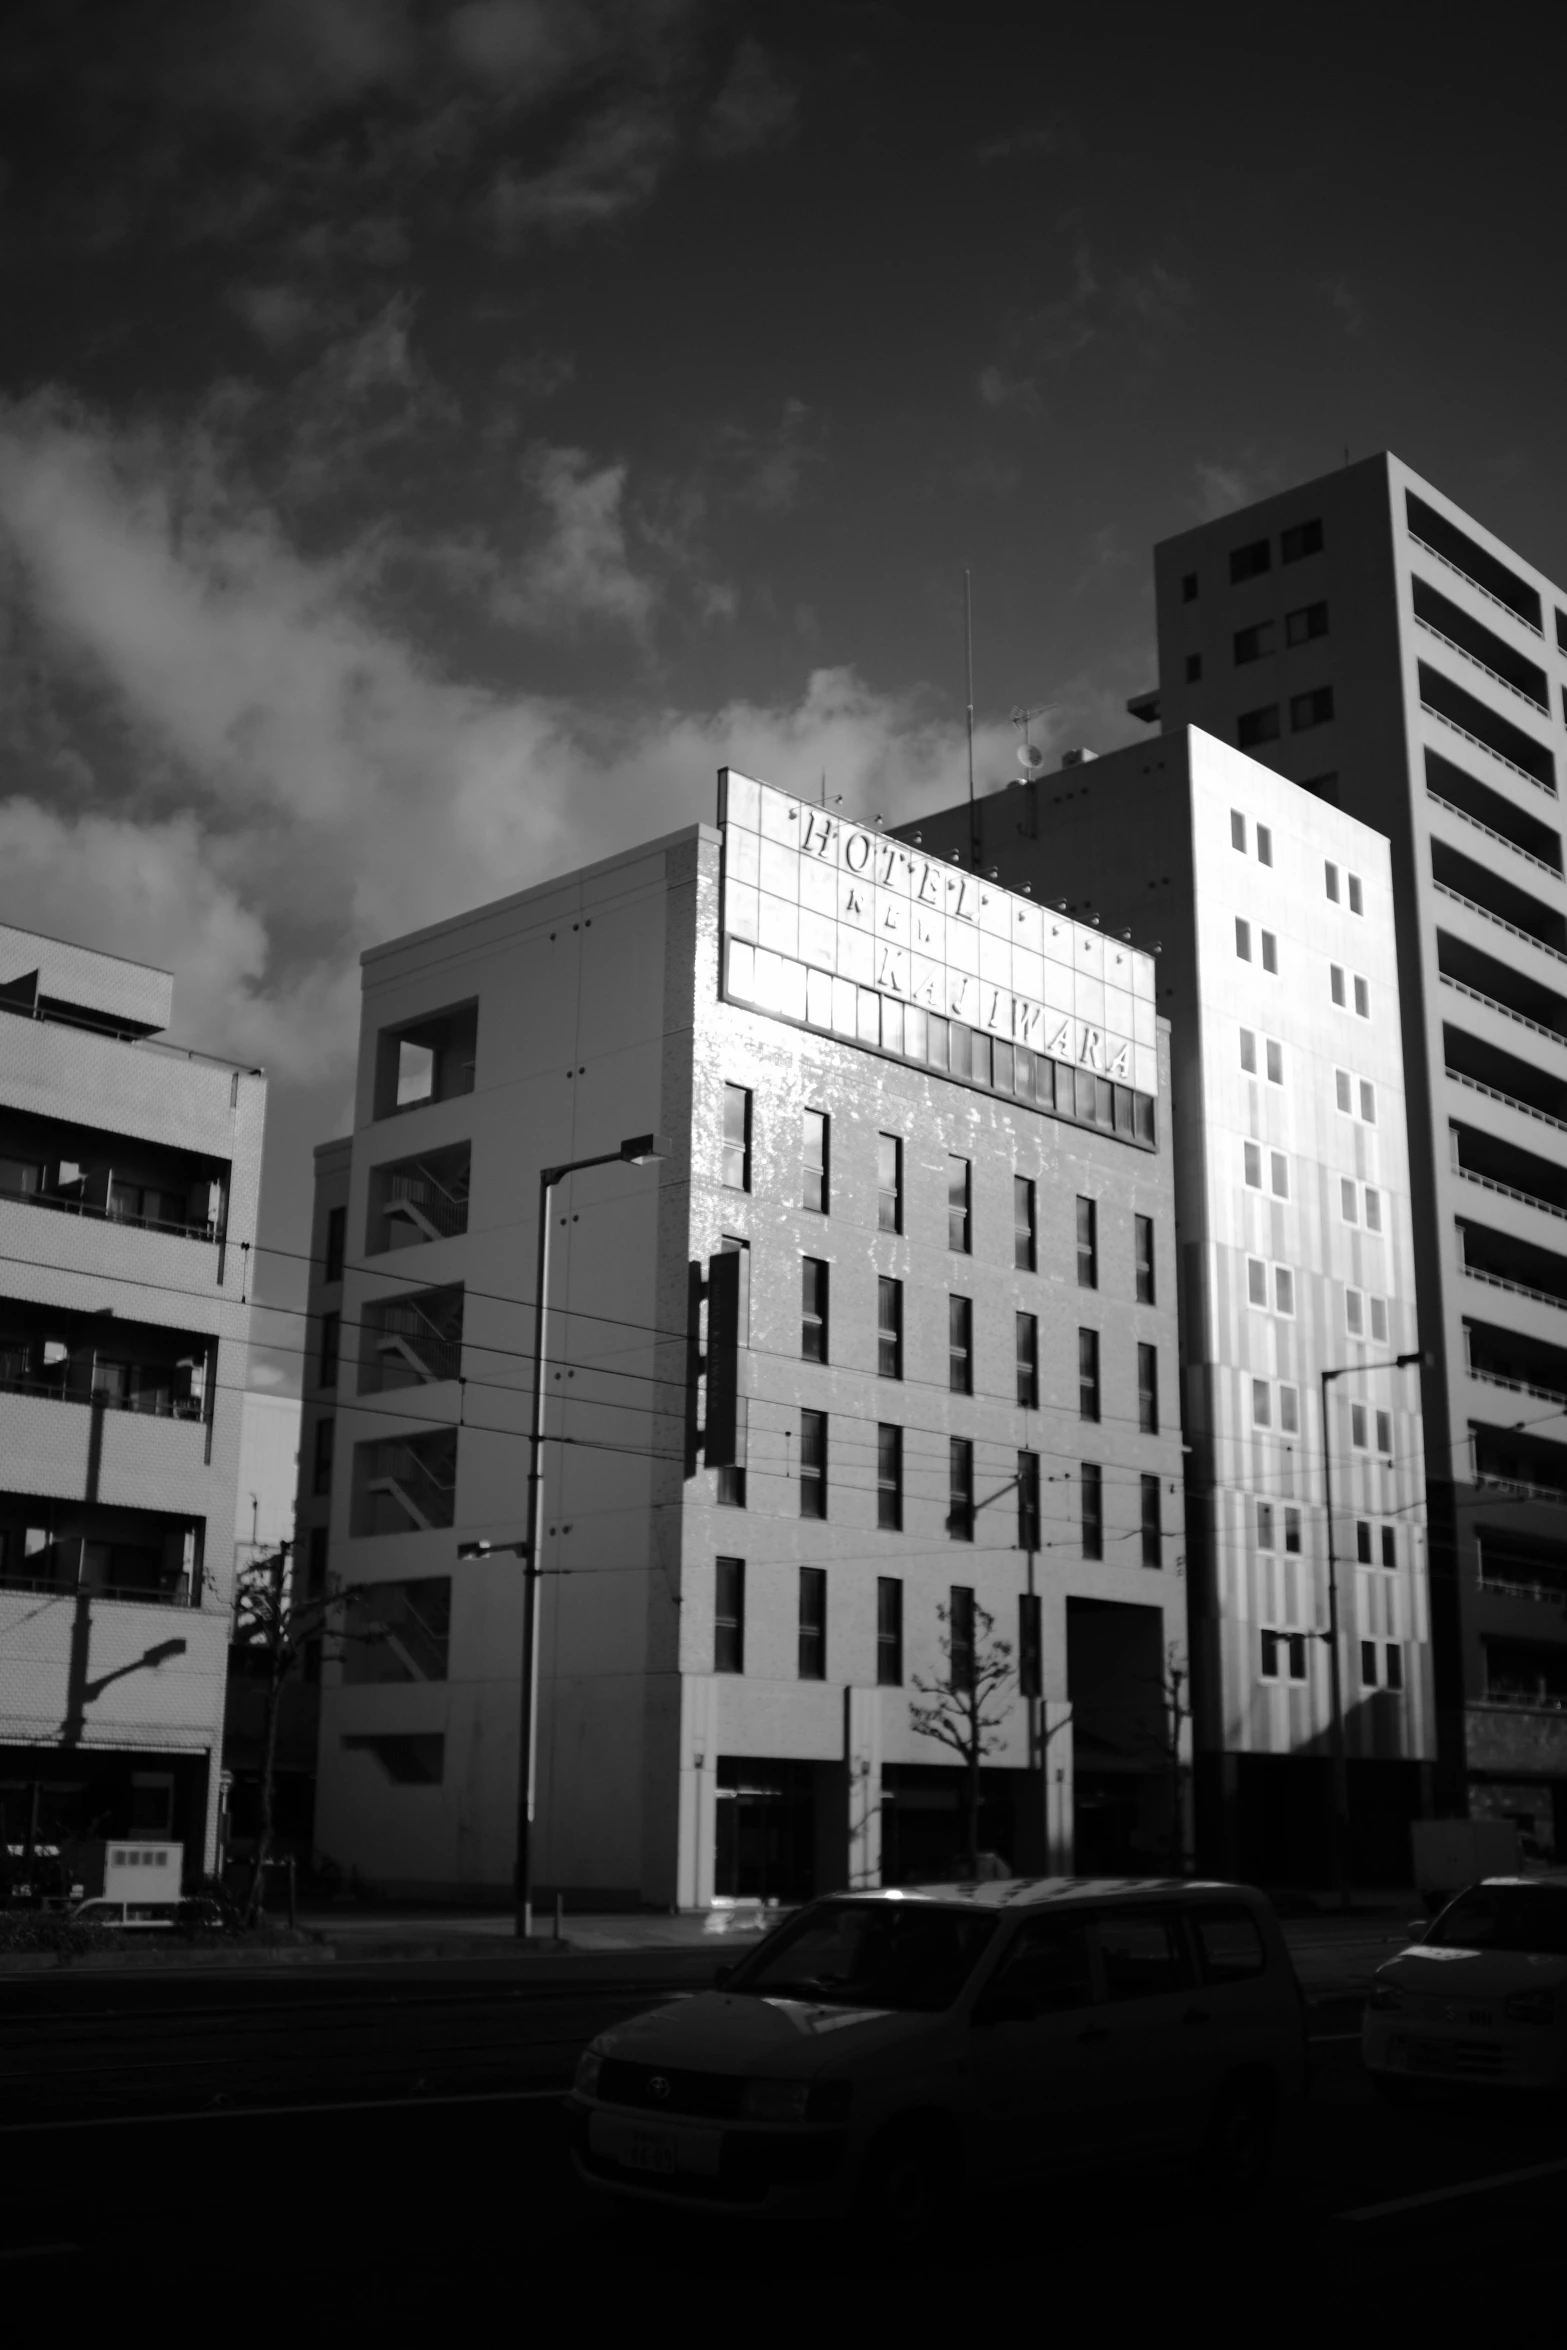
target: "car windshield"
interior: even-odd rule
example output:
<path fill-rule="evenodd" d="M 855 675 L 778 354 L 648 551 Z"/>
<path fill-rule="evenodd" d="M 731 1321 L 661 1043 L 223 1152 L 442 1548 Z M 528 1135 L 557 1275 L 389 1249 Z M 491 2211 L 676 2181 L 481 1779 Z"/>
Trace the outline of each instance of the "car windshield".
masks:
<path fill-rule="evenodd" d="M 1519 1884 L 1474 1885 L 1447 1908 L 1424 1938 L 1431 1946 L 1567 1957 L 1567 1887 Z"/>
<path fill-rule="evenodd" d="M 846 1901 L 817 1903 L 784 1925 L 751 1959 L 742 1963 L 726 1988 L 750 1995 L 925 2012 L 939 2011 L 954 2003 L 996 1930 L 995 1917 L 917 1902 Z"/>

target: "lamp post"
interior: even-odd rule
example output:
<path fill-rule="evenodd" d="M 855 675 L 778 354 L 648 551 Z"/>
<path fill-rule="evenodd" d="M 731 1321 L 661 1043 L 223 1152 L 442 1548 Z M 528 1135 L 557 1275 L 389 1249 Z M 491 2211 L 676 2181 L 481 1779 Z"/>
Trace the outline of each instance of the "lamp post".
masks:
<path fill-rule="evenodd" d="M 541 1168 L 539 1178 L 533 1366 L 533 1400 L 528 1481 L 527 1534 L 522 1540 L 499 1543 L 478 1541 L 458 1544 L 459 1560 L 511 1552 L 523 1560 L 524 1589 L 518 1801 L 514 1875 L 515 1934 L 525 1942 L 532 1934 L 532 1844 L 536 1765 L 537 1599 L 542 1534 L 547 1300 L 550 1253 L 550 1193 L 567 1176 L 599 1166 L 620 1163 L 641 1166 L 669 1157 L 669 1138 L 656 1133 L 624 1139 L 616 1151 Z"/>
<path fill-rule="evenodd" d="M 1330 1384 L 1345 1376 L 1420 1365 L 1428 1359 L 1422 1350 L 1413 1350 L 1379 1363 L 1343 1365 L 1320 1372 L 1322 1443 L 1327 1547 L 1328 1629 L 1322 1636 L 1328 1645 L 1330 1659 L 1332 1862 L 1340 1909 L 1347 1912 L 1351 1905 L 1348 1865 L 1348 1790 L 1331 1467 Z"/>

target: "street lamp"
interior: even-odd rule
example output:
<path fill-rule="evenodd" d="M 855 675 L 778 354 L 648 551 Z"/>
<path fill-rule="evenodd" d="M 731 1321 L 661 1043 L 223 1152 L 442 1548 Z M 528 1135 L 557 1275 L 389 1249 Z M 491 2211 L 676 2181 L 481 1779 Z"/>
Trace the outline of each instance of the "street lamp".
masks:
<path fill-rule="evenodd" d="M 524 1590 L 519 1775 L 514 1882 L 515 1935 L 525 1942 L 532 1933 L 532 1832 L 535 1804 L 537 1688 L 537 1598 L 542 1537 L 547 1295 L 549 1273 L 550 1193 L 557 1184 L 577 1172 L 617 1162 L 640 1167 L 669 1157 L 669 1138 L 655 1133 L 624 1139 L 616 1151 L 540 1168 L 533 1364 L 533 1398 L 526 1537 L 509 1542 L 476 1541 L 458 1544 L 459 1560 L 511 1553 L 523 1560 Z"/>
<path fill-rule="evenodd" d="M 1422 1365 L 1429 1359 L 1424 1350 L 1413 1350 L 1379 1363 L 1343 1365 L 1320 1372 L 1322 1440 L 1327 1543 L 1328 1629 L 1324 1635 L 1330 1656 L 1332 1859 L 1340 1910 L 1347 1911 L 1351 1905 L 1348 1869 L 1348 1790 L 1334 1534 L 1329 1403 L 1330 1383 L 1345 1376 Z"/>

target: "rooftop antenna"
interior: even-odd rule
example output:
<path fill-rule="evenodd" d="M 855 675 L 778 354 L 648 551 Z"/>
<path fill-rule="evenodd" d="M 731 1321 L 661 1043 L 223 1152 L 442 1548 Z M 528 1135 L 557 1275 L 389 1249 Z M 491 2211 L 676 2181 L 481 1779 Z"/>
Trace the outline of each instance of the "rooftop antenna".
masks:
<path fill-rule="evenodd" d="M 1013 709 L 1010 715 L 1013 724 L 1021 730 L 1022 738 L 1017 751 L 1017 761 L 1027 780 L 1033 781 L 1044 767 L 1046 755 L 1043 749 L 1033 743 L 1030 734 L 1031 720 L 1037 716 L 1053 714 L 1055 705 L 1041 705 L 1028 708 L 1020 706 Z"/>
<path fill-rule="evenodd" d="M 978 821 L 975 791 L 974 758 L 974 713 L 971 569 L 964 566 L 966 679 L 967 695 L 967 770 L 970 819 L 971 861 L 978 862 Z"/>
<path fill-rule="evenodd" d="M 820 804 L 824 807 L 828 804 L 826 788 L 827 778 L 824 768 L 821 773 L 819 793 Z M 835 795 L 831 804 L 836 806 L 842 804 L 842 795 Z"/>

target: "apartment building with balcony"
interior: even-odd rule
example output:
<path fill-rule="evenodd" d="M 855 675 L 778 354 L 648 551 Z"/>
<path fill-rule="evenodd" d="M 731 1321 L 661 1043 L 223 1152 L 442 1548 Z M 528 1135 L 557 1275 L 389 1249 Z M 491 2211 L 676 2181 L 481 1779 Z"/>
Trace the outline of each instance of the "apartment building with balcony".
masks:
<path fill-rule="evenodd" d="M 1412 1370 L 1376 1369 L 1419 1346 L 1393 895 L 1388 844 L 1367 826 L 1190 726 L 1131 749 L 1071 763 L 904 828 L 906 836 L 1040 898 L 1109 939 L 1158 942 L 1158 1011 L 1170 1020 L 1183 1422 L 1188 1480 L 1186 1568 L 1194 1678 L 1199 1850 L 1203 1866 L 1276 1884 L 1331 1882 L 1333 1702 L 1325 1445 L 1331 1447 L 1333 1577 L 1350 1816 L 1349 1872 L 1363 1884 L 1402 1883 L 1408 1871 L 1408 1823 L 1427 1809 L 1434 1741 L 1418 1384 Z"/>
<path fill-rule="evenodd" d="M 718 827 L 696 826 L 385 946 L 367 956 L 355 1130 L 319 1153 L 298 1525 L 309 1575 L 346 1585 L 343 1634 L 323 1660 L 316 1845 L 341 1871 L 398 1892 L 505 1900 L 512 1881 L 517 1790 L 523 1576 L 514 1556 L 458 1559 L 458 1542 L 513 1542 L 526 1531 L 538 1175 L 652 1130 L 671 1139 L 662 1165 L 595 1167 L 553 1190 L 534 1881 L 574 1905 L 780 1897 L 950 1868 L 959 1843 L 957 1756 L 914 1731 L 920 1683 L 962 1683 L 986 1639 L 1006 1639 L 1013 1659 L 982 1771 L 982 1842 L 1017 1867 L 1167 1862 L 1183 1719 L 1166 1704 L 1165 1666 L 1185 1645 L 1166 1041 L 1153 1004 L 1153 962 L 784 792 L 726 772 Z M 1047 969 L 1082 992 L 1075 1030 L 1046 1048 Z"/>
<path fill-rule="evenodd" d="M 63 1846 L 80 1837 L 144 1834 L 181 1840 L 192 1873 L 211 1865 L 216 1836 L 241 1418 L 247 1363 L 246 1253 L 254 1233 L 265 1100 L 265 1076 L 162 1041 L 173 1001 L 169 974 L 11 927 L 0 927 L 0 1797 L 7 1845 Z"/>
<path fill-rule="evenodd" d="M 1513 1815 L 1541 1848 L 1567 1851 L 1567 1072 L 1567 916 L 1561 790 L 1567 743 L 1567 592 L 1396 457 L 1383 453 L 1165 542 L 1155 551 L 1160 685 L 1139 707 L 1169 730 L 1198 724 L 1386 835 L 1390 843 L 1411 1138 L 1411 1181 L 1422 1340 L 1435 1351 L 1424 1381 L 1441 1808 Z"/>

